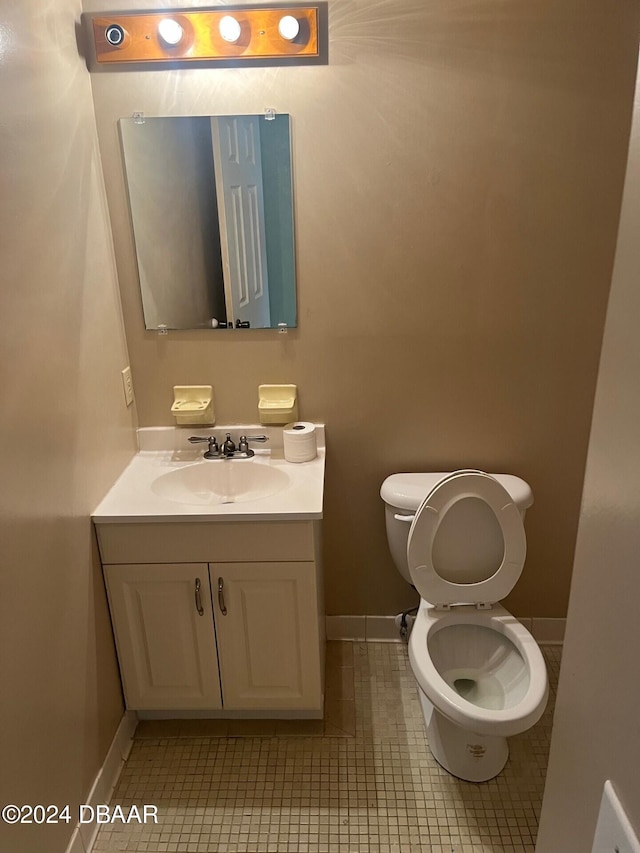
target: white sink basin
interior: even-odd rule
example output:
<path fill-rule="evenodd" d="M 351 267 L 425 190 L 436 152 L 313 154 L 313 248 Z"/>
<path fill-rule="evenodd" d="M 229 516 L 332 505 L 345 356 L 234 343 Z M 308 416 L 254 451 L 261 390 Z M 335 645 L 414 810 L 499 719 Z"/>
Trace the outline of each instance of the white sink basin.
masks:
<path fill-rule="evenodd" d="M 201 462 L 162 474 L 151 483 L 151 490 L 163 499 L 182 504 L 195 505 L 212 505 L 254 501 L 274 495 L 288 487 L 290 480 L 286 471 L 260 464 L 253 460 L 222 460 L 218 461 Z"/>
<path fill-rule="evenodd" d="M 266 434 L 269 440 L 265 447 L 258 448 L 251 459 L 204 460 L 201 447 L 195 448 L 188 441 L 189 433 L 180 428 L 162 427 L 138 430 L 139 450 L 92 514 L 95 522 L 100 524 L 180 521 L 199 522 L 222 521 L 284 521 L 321 519 L 323 514 L 325 447 L 323 425 L 317 425 L 318 441 L 317 458 L 305 463 L 291 463 L 284 459 L 281 428 L 258 425 L 215 426 L 218 434 L 230 433 L 234 442 L 238 443 L 240 435 Z"/>

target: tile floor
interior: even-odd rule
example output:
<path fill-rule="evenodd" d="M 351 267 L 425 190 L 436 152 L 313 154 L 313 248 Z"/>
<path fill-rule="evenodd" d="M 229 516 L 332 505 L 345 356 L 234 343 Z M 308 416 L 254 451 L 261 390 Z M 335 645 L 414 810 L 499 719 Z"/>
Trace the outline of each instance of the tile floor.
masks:
<path fill-rule="evenodd" d="M 150 804 L 158 806 L 158 824 L 104 826 L 100 831 L 93 851 L 129 851 L 137 853 L 408 853 L 483 853 L 490 851 L 533 853 L 542 797 L 561 647 L 543 646 L 551 683 L 550 705 L 539 723 L 530 731 L 510 740 L 511 756 L 501 776 L 484 784 L 463 783 L 443 771 L 431 756 L 425 738 L 422 717 L 405 645 L 390 643 L 328 643 L 326 722 L 273 723 L 203 721 L 141 724 L 112 801 L 123 806 Z"/>

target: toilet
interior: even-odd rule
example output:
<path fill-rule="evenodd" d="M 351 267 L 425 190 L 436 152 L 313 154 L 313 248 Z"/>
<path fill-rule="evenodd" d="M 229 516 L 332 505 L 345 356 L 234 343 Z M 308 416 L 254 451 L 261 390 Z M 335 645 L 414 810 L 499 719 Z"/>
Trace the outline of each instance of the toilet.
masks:
<path fill-rule="evenodd" d="M 507 738 L 525 731 L 539 721 L 548 699 L 547 671 L 542 653 L 529 631 L 499 603 L 517 583 L 525 561 L 526 545 L 523 518 L 534 499 L 529 485 L 518 477 L 465 469 L 450 473 L 406 473 L 389 475 L 380 489 L 385 508 L 387 534 L 391 555 L 400 573 L 420 594 L 420 602 L 409 640 L 409 660 L 417 682 L 430 749 L 438 763 L 452 775 L 470 782 L 487 781 L 502 772 L 509 755 Z"/>

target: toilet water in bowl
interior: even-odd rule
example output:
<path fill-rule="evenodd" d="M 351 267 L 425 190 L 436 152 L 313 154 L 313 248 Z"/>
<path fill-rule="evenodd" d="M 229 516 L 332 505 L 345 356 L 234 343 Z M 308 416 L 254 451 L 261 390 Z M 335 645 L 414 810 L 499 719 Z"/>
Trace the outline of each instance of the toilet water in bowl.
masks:
<path fill-rule="evenodd" d="M 465 700 L 481 708 L 500 710 L 515 706 L 526 693 L 529 685 L 529 673 L 524 661 L 514 644 L 505 636 L 484 626 L 472 624 L 458 624 L 444 627 L 428 639 L 430 654 L 436 669 L 447 685 Z"/>

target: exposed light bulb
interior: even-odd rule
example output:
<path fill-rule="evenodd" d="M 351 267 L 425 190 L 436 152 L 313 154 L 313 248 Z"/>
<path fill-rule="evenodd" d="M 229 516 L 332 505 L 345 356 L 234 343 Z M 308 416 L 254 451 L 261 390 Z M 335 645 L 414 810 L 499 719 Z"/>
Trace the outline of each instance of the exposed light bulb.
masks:
<path fill-rule="evenodd" d="M 290 15 L 286 15 L 280 19 L 278 26 L 278 30 L 281 37 L 290 41 L 297 37 L 300 31 L 300 25 L 298 20 L 294 17 Z"/>
<path fill-rule="evenodd" d="M 233 43 L 239 40 L 241 33 L 241 27 L 238 21 L 233 16 L 226 15 L 219 21 L 219 31 L 221 36 L 225 41 Z"/>
<path fill-rule="evenodd" d="M 158 33 L 161 39 L 167 44 L 173 46 L 177 45 L 182 40 L 184 32 L 182 27 L 177 21 L 167 18 L 162 20 L 161 20 L 158 26 Z"/>

